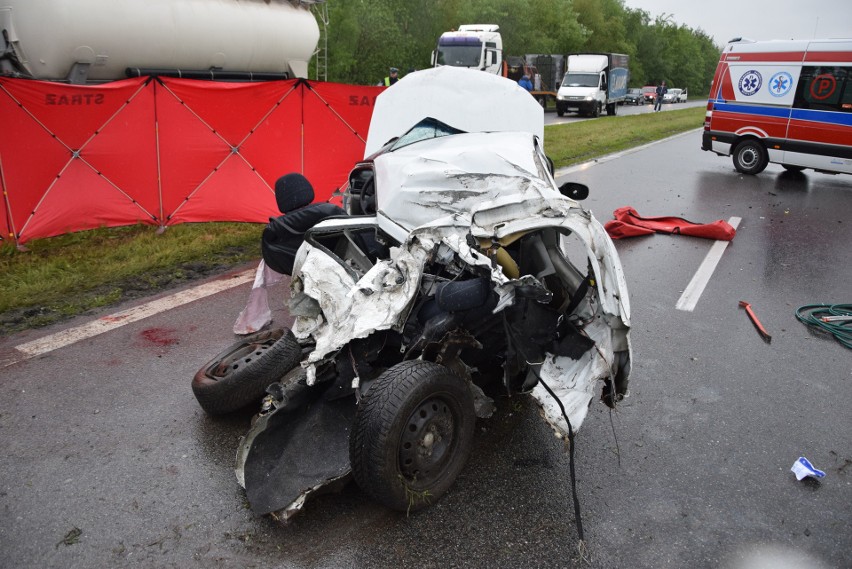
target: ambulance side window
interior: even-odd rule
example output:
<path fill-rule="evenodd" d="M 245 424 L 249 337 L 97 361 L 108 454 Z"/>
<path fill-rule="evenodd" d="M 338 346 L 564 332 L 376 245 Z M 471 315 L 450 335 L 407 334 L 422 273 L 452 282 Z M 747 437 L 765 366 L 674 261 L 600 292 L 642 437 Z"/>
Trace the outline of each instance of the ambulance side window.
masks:
<path fill-rule="evenodd" d="M 852 112 L 852 74 L 850 68 L 834 66 L 803 66 L 794 101 L 794 107 L 798 108 L 829 111 Z"/>
<path fill-rule="evenodd" d="M 846 80 L 844 89 L 840 99 L 840 110 L 844 112 L 852 112 L 852 68 L 846 68 Z"/>

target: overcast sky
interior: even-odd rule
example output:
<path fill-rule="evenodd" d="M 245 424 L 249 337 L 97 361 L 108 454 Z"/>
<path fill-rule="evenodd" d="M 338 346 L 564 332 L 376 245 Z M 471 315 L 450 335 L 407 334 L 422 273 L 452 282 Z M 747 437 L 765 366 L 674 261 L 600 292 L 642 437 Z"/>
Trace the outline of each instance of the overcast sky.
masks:
<path fill-rule="evenodd" d="M 650 13 L 652 19 L 661 14 L 671 15 L 674 23 L 686 25 L 694 29 L 701 28 L 721 47 L 734 37 L 746 37 L 758 40 L 781 39 L 852 38 L 852 0 L 720 0 L 706 1 L 684 0 L 625 0 L 625 6 L 644 10 Z"/>

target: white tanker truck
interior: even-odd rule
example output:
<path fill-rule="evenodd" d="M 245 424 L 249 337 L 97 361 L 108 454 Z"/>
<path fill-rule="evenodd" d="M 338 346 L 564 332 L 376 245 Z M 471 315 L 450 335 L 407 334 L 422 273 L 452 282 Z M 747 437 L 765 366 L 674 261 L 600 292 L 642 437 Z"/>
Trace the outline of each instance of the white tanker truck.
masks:
<path fill-rule="evenodd" d="M 0 0 L 0 75 L 84 84 L 110 81 L 138 75 L 163 75 L 205 79 L 248 80 L 307 77 L 308 65 L 319 40 L 319 27 L 310 7 L 322 0 L 28 0 Z"/>

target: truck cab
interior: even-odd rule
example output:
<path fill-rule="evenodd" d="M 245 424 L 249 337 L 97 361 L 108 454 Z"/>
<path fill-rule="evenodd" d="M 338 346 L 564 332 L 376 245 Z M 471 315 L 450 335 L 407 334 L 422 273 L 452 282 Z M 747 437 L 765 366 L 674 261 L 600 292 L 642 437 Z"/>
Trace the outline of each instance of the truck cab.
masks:
<path fill-rule="evenodd" d="M 605 95 L 601 94 L 606 91 L 606 76 L 603 71 L 583 70 L 569 70 L 565 76 L 558 93 L 557 111 L 559 116 L 563 116 L 566 111 L 573 111 L 584 115 L 599 116 Z"/>
<path fill-rule="evenodd" d="M 627 91 L 628 72 L 627 65 L 628 55 L 608 54 L 587 53 L 568 55 L 567 71 L 557 94 L 556 108 L 558 116 L 564 116 L 565 112 L 576 112 L 583 115 L 598 117 L 605 108 L 608 115 L 615 115 L 617 111 L 617 104 L 625 99 Z"/>
<path fill-rule="evenodd" d="M 495 74 L 502 74 L 503 54 L 502 39 L 498 25 L 489 24 L 460 25 L 458 31 L 452 31 L 443 33 L 438 40 L 436 49 L 432 54 L 432 67 L 447 66 L 461 67 L 480 70 Z"/>

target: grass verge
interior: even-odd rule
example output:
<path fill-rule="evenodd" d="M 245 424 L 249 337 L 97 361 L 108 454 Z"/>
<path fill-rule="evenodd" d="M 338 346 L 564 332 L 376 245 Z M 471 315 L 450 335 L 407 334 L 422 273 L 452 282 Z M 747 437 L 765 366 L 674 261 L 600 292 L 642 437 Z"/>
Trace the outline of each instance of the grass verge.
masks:
<path fill-rule="evenodd" d="M 703 126 L 705 107 L 694 107 L 657 113 L 649 113 L 627 116 L 601 117 L 597 119 L 571 123 L 545 126 L 545 148 L 547 153 L 554 161 L 556 169 L 587 161 L 597 157 L 621 151 Z"/>
<path fill-rule="evenodd" d="M 159 235 L 155 227 L 141 225 L 117 228 L 105 228 L 27 242 L 24 252 L 7 243 L 0 246 L 0 272 L 3 276 L 3 285 L 0 289 L 0 335 L 50 324 L 96 308 L 151 294 L 155 291 L 226 270 L 240 264 L 260 258 L 260 236 L 264 225 L 241 223 L 178 224 Z M 700 107 L 666 112 L 618 117 L 604 117 L 592 120 L 545 127 L 545 147 L 558 168 L 585 161 L 700 127 L 703 121 L 704 109 Z"/>
<path fill-rule="evenodd" d="M 0 250 L 0 272 L 3 276 L 3 286 L 0 290 L 0 335 L 49 324 L 99 307 L 150 294 L 155 291 L 222 271 L 260 256 L 260 236 L 264 225 L 241 223 L 206 223 L 175 225 L 159 235 L 156 227 L 140 225 L 116 228 L 105 228 L 26 242 L 26 251 L 20 251 L 11 244 L 4 244 Z"/>

